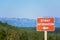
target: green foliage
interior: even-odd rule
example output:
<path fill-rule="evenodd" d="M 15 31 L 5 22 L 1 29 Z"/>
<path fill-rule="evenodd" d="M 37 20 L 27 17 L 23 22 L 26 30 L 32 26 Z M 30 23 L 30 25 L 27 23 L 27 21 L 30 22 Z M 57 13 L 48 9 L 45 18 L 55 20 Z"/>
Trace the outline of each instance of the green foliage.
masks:
<path fill-rule="evenodd" d="M 0 30 L 0 39 L 2 40 L 6 40 L 6 35 L 7 37 L 6 30 L 2 28 Z"/>
<path fill-rule="evenodd" d="M 8 23 L 4 23 L 0 22 L 0 40 L 44 40 L 44 33 L 42 32 L 37 32 L 37 31 L 33 29 L 32 31 L 32 29 L 30 30 L 31 29 L 21 28 L 9 25 Z M 60 32 L 59 34 L 53 33 L 48 33 L 48 40 L 60 40 Z"/>

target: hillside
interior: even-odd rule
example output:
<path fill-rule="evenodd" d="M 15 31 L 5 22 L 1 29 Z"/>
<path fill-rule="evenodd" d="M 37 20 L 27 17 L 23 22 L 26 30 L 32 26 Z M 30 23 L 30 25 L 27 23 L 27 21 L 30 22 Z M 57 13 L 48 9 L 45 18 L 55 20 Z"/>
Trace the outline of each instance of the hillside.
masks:
<path fill-rule="evenodd" d="M 36 28 L 25 28 L 13 26 L 9 25 L 10 24 L 0 22 L 0 40 L 43 40 L 44 39 L 43 36 L 44 36 L 43 32 L 38 32 L 34 29 Z M 60 40 L 60 33 L 56 34 L 57 33 L 48 33 L 48 40 Z M 58 29 L 57 28 L 57 30 L 58 30 Z M 60 30 L 60 29 L 59 28 L 59 30 Z M 56 30 L 56 32 L 57 32 L 57 31 Z"/>

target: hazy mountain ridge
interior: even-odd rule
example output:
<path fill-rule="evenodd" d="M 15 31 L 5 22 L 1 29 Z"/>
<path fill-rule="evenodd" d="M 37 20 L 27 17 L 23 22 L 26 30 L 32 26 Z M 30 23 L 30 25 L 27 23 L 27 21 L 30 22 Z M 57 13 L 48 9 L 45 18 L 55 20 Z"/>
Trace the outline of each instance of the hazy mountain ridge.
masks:
<path fill-rule="evenodd" d="M 55 25 L 56 27 L 60 27 L 60 18 L 55 18 Z"/>
<path fill-rule="evenodd" d="M 0 18 L 0 21 L 5 22 L 6 22 L 11 25 L 15 26 L 26 27 L 36 27 L 36 19 L 32 19 L 24 18 Z M 60 27 L 60 18 L 57 18 L 56 16 L 55 21 L 55 27 Z"/>
<path fill-rule="evenodd" d="M 32 19 L 22 18 L 0 18 L 0 21 L 5 22 L 6 22 L 11 25 L 24 27 L 35 27 L 36 23 L 36 20 Z"/>

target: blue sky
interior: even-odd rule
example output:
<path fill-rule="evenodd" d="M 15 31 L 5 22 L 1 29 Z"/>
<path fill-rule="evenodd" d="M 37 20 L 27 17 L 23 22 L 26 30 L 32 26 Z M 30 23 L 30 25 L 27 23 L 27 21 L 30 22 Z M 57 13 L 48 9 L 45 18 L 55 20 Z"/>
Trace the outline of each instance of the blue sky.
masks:
<path fill-rule="evenodd" d="M 15 18 L 15 17 L 18 18 L 29 18 L 34 19 L 38 17 L 60 17 L 60 0 L 0 0 L 0 17 L 2 17 Z"/>

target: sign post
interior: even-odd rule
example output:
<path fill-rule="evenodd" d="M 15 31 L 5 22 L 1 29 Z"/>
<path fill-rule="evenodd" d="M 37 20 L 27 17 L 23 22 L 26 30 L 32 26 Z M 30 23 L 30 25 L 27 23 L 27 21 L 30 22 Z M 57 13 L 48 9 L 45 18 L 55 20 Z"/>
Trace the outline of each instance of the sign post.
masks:
<path fill-rule="evenodd" d="M 44 31 L 44 39 L 47 40 L 47 31 Z"/>
<path fill-rule="evenodd" d="M 54 31 L 55 30 L 54 25 L 54 18 L 37 18 L 37 28 L 36 26 L 37 31 L 44 31 L 44 40 L 47 40 L 47 31 Z"/>

